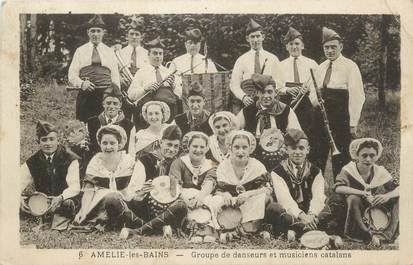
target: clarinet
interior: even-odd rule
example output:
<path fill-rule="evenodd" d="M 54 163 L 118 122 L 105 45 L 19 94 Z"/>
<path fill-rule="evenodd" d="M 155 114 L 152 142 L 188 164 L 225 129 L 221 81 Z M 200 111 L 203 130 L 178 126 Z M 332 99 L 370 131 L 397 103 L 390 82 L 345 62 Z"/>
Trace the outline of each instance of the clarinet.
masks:
<path fill-rule="evenodd" d="M 335 156 L 340 154 L 340 152 L 336 146 L 334 139 L 332 135 L 328 119 L 324 105 L 324 101 L 321 95 L 321 92 L 317 84 L 314 76 L 313 69 L 310 69 L 311 77 L 312 78 L 317 97 L 320 106 L 320 110 L 323 116 L 324 124 L 324 129 L 326 130 L 329 143 L 332 154 L 332 156 Z"/>

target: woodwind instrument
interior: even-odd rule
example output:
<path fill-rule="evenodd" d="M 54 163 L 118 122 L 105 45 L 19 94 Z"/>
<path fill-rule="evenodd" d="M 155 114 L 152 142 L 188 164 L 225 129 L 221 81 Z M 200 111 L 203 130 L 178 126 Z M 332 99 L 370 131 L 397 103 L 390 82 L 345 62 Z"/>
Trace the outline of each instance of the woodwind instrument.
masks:
<path fill-rule="evenodd" d="M 340 152 L 336 146 L 334 139 L 332 135 L 328 119 L 324 105 L 324 101 L 321 95 L 321 92 L 318 86 L 314 76 L 313 69 L 310 69 L 311 78 L 312 78 L 317 97 L 319 103 L 321 114 L 322 112 L 324 123 L 324 128 L 326 131 L 330 147 L 332 153 L 332 157 L 340 154 Z"/>

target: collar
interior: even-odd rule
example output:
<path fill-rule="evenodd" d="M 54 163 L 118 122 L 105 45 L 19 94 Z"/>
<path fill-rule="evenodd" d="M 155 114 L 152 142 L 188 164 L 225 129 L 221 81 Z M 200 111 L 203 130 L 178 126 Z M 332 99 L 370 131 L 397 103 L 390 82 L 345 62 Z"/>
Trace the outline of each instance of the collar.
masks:
<path fill-rule="evenodd" d="M 337 62 L 342 61 L 340 60 L 344 57 L 343 56 L 341 53 L 338 58 L 337 58 L 333 61 L 329 60 L 329 64 L 331 62 L 333 64 L 335 64 Z"/>
<path fill-rule="evenodd" d="M 297 58 L 297 60 L 301 60 L 303 56 L 301 55 L 297 56 L 299 57 L 294 57 L 290 55 L 289 57 L 291 60 L 295 60 L 293 59 Z"/>
<path fill-rule="evenodd" d="M 111 118 L 110 118 L 107 116 L 106 115 L 104 112 L 104 117 L 106 121 L 107 124 L 109 124 L 109 119 L 112 119 L 112 123 L 113 123 L 117 122 L 119 117 L 119 112 L 115 117 Z"/>
<path fill-rule="evenodd" d="M 257 52 L 255 51 L 257 50 L 255 50 L 251 48 L 250 47 L 250 52 L 253 53 Z M 257 51 L 261 54 L 264 50 L 263 48 L 262 48 Z"/>
<path fill-rule="evenodd" d="M 51 157 L 52 161 L 54 157 L 54 154 L 55 156 L 57 149 L 55 152 L 49 155 L 46 154 L 42 152 L 46 160 L 49 158 L 47 157 Z"/>
<path fill-rule="evenodd" d="M 94 46 L 94 44 L 90 41 L 89 40 L 88 44 L 92 49 Z M 99 48 L 102 44 L 102 42 L 98 43 L 96 47 Z"/>
<path fill-rule="evenodd" d="M 212 162 L 208 159 L 204 158 L 203 162 L 198 166 L 196 167 L 193 166 L 190 160 L 189 155 L 188 153 L 187 155 L 185 155 L 180 158 L 185 165 L 192 174 L 197 174 L 201 175 L 211 169 L 213 166 Z M 200 171 L 196 172 L 196 170 L 197 169 Z"/>
<path fill-rule="evenodd" d="M 356 163 L 352 160 L 350 163 L 343 167 L 343 171 L 344 170 L 350 174 L 353 179 L 354 179 L 364 186 L 366 190 L 370 189 L 383 185 L 392 179 L 390 175 L 388 174 L 382 174 L 381 169 L 377 164 L 373 165 L 372 170 L 373 177 L 369 185 L 366 183 L 363 178 L 358 171 Z"/>

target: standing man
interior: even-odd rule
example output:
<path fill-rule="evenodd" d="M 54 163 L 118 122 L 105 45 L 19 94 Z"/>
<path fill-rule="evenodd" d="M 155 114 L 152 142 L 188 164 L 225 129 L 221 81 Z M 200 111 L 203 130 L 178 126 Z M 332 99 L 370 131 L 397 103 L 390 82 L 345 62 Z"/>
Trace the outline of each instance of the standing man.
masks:
<path fill-rule="evenodd" d="M 128 93 L 129 96 L 133 101 L 140 100 L 139 105 L 141 106 L 146 102 L 152 100 L 162 101 L 168 104 L 171 111 L 171 118 L 166 122 L 169 123 L 178 113 L 182 113 L 182 91 L 181 80 L 179 76 L 171 73 L 172 72 L 162 65 L 165 47 L 160 38 L 159 37 L 147 43 L 149 63 L 146 65 L 137 72 L 129 88 Z M 139 128 L 145 128 L 142 125 L 146 123 L 141 116 L 139 111 L 137 111 L 138 115 L 133 116 L 139 116 L 139 121 L 135 120 L 135 125 L 139 125 Z M 159 88 L 155 87 L 162 82 L 162 84 Z"/>
<path fill-rule="evenodd" d="M 250 79 L 252 74 L 262 74 L 271 75 L 278 87 L 283 87 L 283 81 L 282 72 L 278 58 L 274 55 L 263 49 L 263 43 L 265 36 L 261 25 L 260 25 L 251 18 L 246 30 L 246 39 L 250 46 L 250 50 L 239 57 L 235 63 L 231 78 L 230 88 L 235 97 L 242 101 L 244 106 L 248 106 L 254 103 L 254 99 L 246 94 L 241 88 L 241 83 L 243 80 Z"/>
<path fill-rule="evenodd" d="M 350 157 L 348 148 L 352 137 L 356 138 L 357 128 L 365 99 L 365 95 L 363 85 L 361 73 L 356 63 L 342 55 L 343 45 L 342 38 L 333 30 L 323 27 L 323 36 L 322 40 L 324 52 L 327 59 L 319 66 L 316 77 L 317 83 L 321 90 L 327 115 L 333 138 L 341 154 L 337 155 L 332 158 L 334 178 L 339 173 L 342 167 L 350 161 Z M 320 141 L 315 146 L 318 159 L 317 166 L 324 170 L 330 149 L 326 132 L 323 128 L 324 124 L 320 113 L 319 122 L 317 125 L 319 134 L 317 138 Z M 315 107 L 319 104 L 314 90 L 313 89 L 310 93 L 310 99 Z"/>
<path fill-rule="evenodd" d="M 148 58 L 148 51 L 142 47 L 141 43 L 143 38 L 142 34 L 143 24 L 135 21 L 132 21 L 127 30 L 127 35 L 128 45 L 120 50 L 120 54 L 125 64 L 129 66 L 129 70 L 134 77 L 137 71 L 145 65 L 149 63 Z"/>
<path fill-rule="evenodd" d="M 201 48 L 202 34 L 198 28 L 194 28 L 185 31 L 185 42 L 186 54 L 180 56 L 175 58 L 172 62 L 170 66 L 171 71 L 177 70 L 177 73 L 180 74 L 190 69 L 187 73 L 216 73 L 217 71 L 214 63 L 209 59 L 199 53 Z"/>
<path fill-rule="evenodd" d="M 280 91 L 281 96 L 280 100 L 291 107 L 296 104 L 299 104 L 295 110 L 302 129 L 309 138 L 310 146 L 314 145 L 314 139 L 312 131 L 313 117 L 312 113 L 313 111 L 313 107 L 309 99 L 308 95 L 304 96 L 301 102 L 297 103 L 300 93 L 308 93 L 312 83 L 310 72 L 310 69 L 317 69 L 318 65 L 315 61 L 302 55 L 304 47 L 303 37 L 301 33 L 292 27 L 290 27 L 284 39 L 285 45 L 290 56 L 281 62 L 281 66 L 285 83 L 284 87 Z M 310 153 L 314 153 L 311 150 Z"/>
<path fill-rule="evenodd" d="M 116 85 L 117 89 L 120 87 L 120 82 L 117 61 L 113 50 L 104 44 L 102 42 L 106 27 L 100 15 L 96 15 L 87 23 L 87 33 L 89 37 L 89 42 L 81 46 L 76 50 L 71 64 L 69 68 L 68 77 L 70 83 L 75 86 L 81 89 L 77 96 L 76 105 L 76 119 L 86 122 L 89 118 L 102 112 L 102 102 L 104 93 L 111 93 L 113 89 L 112 83 Z"/>

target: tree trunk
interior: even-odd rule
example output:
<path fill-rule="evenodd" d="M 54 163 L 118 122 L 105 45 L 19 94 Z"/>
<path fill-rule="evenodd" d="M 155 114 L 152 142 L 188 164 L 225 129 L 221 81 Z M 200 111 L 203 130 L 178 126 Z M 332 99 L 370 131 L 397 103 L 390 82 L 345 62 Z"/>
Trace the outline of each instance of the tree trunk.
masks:
<path fill-rule="evenodd" d="M 30 57 L 30 62 L 29 60 L 30 70 L 32 75 L 37 68 L 36 65 L 38 60 L 37 59 L 37 15 L 35 14 L 30 14 L 30 51 L 29 49 Z"/>
<path fill-rule="evenodd" d="M 27 73 L 28 69 L 28 58 L 27 54 L 28 46 L 26 26 L 27 26 L 27 15 L 23 14 L 21 14 L 19 18 L 20 20 L 20 71 L 20 80 L 24 80 L 25 78 L 25 73 Z"/>
<path fill-rule="evenodd" d="M 380 110 L 384 110 L 385 108 L 385 92 L 387 81 L 387 64 L 388 42 L 388 38 L 389 16 L 383 14 L 380 27 L 381 29 L 381 57 L 379 71 L 379 76 L 378 99 L 378 106 Z"/>

